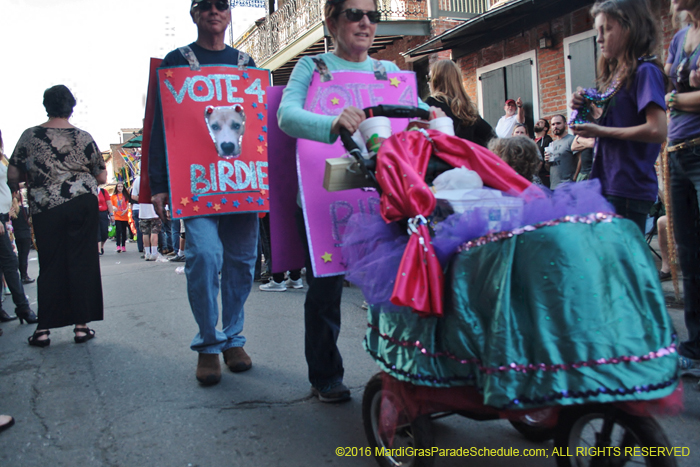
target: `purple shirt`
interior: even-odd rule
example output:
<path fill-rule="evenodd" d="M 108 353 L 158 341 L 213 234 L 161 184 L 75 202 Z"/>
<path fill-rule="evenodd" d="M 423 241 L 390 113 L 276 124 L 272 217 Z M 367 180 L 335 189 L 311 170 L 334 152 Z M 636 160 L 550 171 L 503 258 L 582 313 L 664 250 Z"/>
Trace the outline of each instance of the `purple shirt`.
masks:
<path fill-rule="evenodd" d="M 669 141 L 674 143 L 681 140 L 698 138 L 700 135 L 700 113 L 696 112 L 687 112 L 672 110 L 668 130 L 668 137 Z M 668 56 L 666 63 L 672 64 L 669 76 L 671 82 L 675 87 L 677 83 L 677 70 L 682 59 L 688 56 L 683 50 L 684 41 L 689 27 L 685 27 L 676 33 L 670 44 Z M 682 78 L 685 82 L 686 87 L 689 87 L 688 79 L 690 71 L 697 70 L 698 60 L 700 57 L 700 46 L 688 58 L 690 61 L 690 67 L 687 72 Z"/>
<path fill-rule="evenodd" d="M 658 191 L 657 178 L 654 166 L 662 145 L 609 138 L 598 138 L 590 178 L 600 179 L 603 195 L 612 196 L 648 201 L 656 200 Z M 598 124 L 608 127 L 632 127 L 646 123 L 646 108 L 655 105 L 665 110 L 663 72 L 654 63 L 640 62 L 631 87 L 623 86 L 611 100 Z"/>

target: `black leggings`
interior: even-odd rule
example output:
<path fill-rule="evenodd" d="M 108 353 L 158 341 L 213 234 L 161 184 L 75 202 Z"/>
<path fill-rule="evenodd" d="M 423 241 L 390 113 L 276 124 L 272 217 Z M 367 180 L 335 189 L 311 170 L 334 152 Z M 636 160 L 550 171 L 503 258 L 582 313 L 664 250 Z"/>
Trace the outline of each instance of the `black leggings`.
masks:
<path fill-rule="evenodd" d="M 125 247 L 126 238 L 128 225 L 128 221 L 122 221 L 119 220 L 115 221 L 116 227 L 116 240 L 117 246 Z"/>
<path fill-rule="evenodd" d="M 28 261 L 28 257 L 31 246 L 31 238 L 15 238 L 15 243 L 17 247 L 20 276 L 22 280 L 23 279 L 27 278 Z"/>

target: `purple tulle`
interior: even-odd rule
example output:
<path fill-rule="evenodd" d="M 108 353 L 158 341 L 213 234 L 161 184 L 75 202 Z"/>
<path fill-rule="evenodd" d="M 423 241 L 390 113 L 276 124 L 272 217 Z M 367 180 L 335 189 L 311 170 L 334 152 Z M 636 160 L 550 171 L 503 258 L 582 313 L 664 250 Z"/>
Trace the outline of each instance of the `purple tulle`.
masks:
<path fill-rule="evenodd" d="M 601 186 L 598 180 L 587 181 L 560 185 L 554 192 L 541 186 L 533 185 L 519 196 L 524 202 L 521 215 L 507 217 L 497 223 L 498 228 L 494 229 L 493 215 L 489 208 L 478 208 L 451 215 L 436 225 L 432 242 L 441 265 L 445 268 L 456 251 L 458 246 L 465 242 L 485 235 L 491 231 L 508 231 L 516 228 L 570 215 L 587 214 L 593 212 L 607 212 L 614 213 L 614 209 L 601 194 Z M 408 238 L 407 232 L 394 223 L 388 224 L 378 215 L 354 214 L 349 221 L 343 241 L 343 257 L 348 266 L 346 279 L 360 287 L 369 303 L 391 308 L 390 301 L 395 279 Z"/>
<path fill-rule="evenodd" d="M 380 215 L 360 214 L 355 214 L 350 219 L 343 238 L 343 257 L 348 266 L 346 274 L 346 279 L 361 288 L 368 303 L 392 306 L 389 301 L 392 293 L 397 272 L 409 237 L 396 223 L 387 224 Z"/>

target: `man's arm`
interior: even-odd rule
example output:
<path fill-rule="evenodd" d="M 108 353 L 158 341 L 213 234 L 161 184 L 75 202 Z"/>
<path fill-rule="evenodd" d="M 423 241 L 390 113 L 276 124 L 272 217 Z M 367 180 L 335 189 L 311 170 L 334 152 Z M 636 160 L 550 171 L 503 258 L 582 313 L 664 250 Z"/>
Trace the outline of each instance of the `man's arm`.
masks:
<path fill-rule="evenodd" d="M 580 152 L 574 150 L 574 144 L 576 140 L 576 135 L 569 141 L 569 146 L 568 151 L 572 154 L 572 158 L 576 161 L 575 163 L 577 168 L 575 170 L 572 176 L 571 181 L 575 181 L 577 177 L 580 166 L 581 160 L 580 156 Z"/>
<path fill-rule="evenodd" d="M 168 203 L 169 199 L 169 196 L 167 192 L 152 194 L 151 201 L 155 210 L 160 219 L 164 222 L 168 222 L 165 207 Z"/>
<path fill-rule="evenodd" d="M 7 182 L 12 192 L 16 192 L 19 188 L 19 184 L 21 180 L 21 173 L 20 169 L 13 165 L 9 165 L 7 172 Z"/>
<path fill-rule="evenodd" d="M 578 156 L 578 157 L 576 169 L 573 176 L 572 181 L 576 181 L 580 172 L 582 160 L 580 156 L 580 152 L 579 152 L 574 154 Z"/>
<path fill-rule="evenodd" d="M 593 148 L 595 144 L 595 138 L 585 138 L 577 135 L 572 143 L 571 148 L 572 151 L 577 152 L 587 148 Z"/>
<path fill-rule="evenodd" d="M 523 104 L 522 100 L 519 96 L 516 101 L 517 111 L 517 119 L 518 123 L 524 124 L 525 122 L 525 113 Z"/>

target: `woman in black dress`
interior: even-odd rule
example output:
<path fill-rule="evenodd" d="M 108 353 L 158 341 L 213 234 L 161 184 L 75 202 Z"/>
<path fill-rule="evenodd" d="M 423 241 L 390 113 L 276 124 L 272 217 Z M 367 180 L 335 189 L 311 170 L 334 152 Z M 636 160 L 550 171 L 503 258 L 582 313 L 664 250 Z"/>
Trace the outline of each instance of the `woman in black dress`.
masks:
<path fill-rule="evenodd" d="M 49 117 L 48 122 L 25 130 L 16 146 L 8 170 L 8 183 L 15 192 L 19 187 L 19 182 L 26 179 L 30 207 L 38 250 L 40 270 L 38 281 L 38 328 L 29 339 L 29 345 L 44 347 L 50 345 L 50 328 L 74 325 L 75 343 L 82 343 L 94 338 L 95 332 L 87 327 L 87 323 L 103 319 L 103 301 L 98 252 L 94 248 L 98 225 L 98 185 L 106 182 L 107 175 L 103 158 L 93 139 L 88 133 L 73 126 L 68 121 L 76 102 L 70 91 L 61 84 L 45 90 L 43 103 Z"/>
<path fill-rule="evenodd" d="M 428 105 L 442 109 L 448 117 L 452 118 L 456 136 L 473 142 L 482 146 L 487 147 L 490 140 L 496 136 L 493 129 L 478 113 L 477 109 L 469 97 L 464 87 L 461 71 L 455 63 L 447 59 L 437 61 L 433 64 L 429 78 L 429 82 L 431 90 L 431 96 L 424 102 Z"/>

